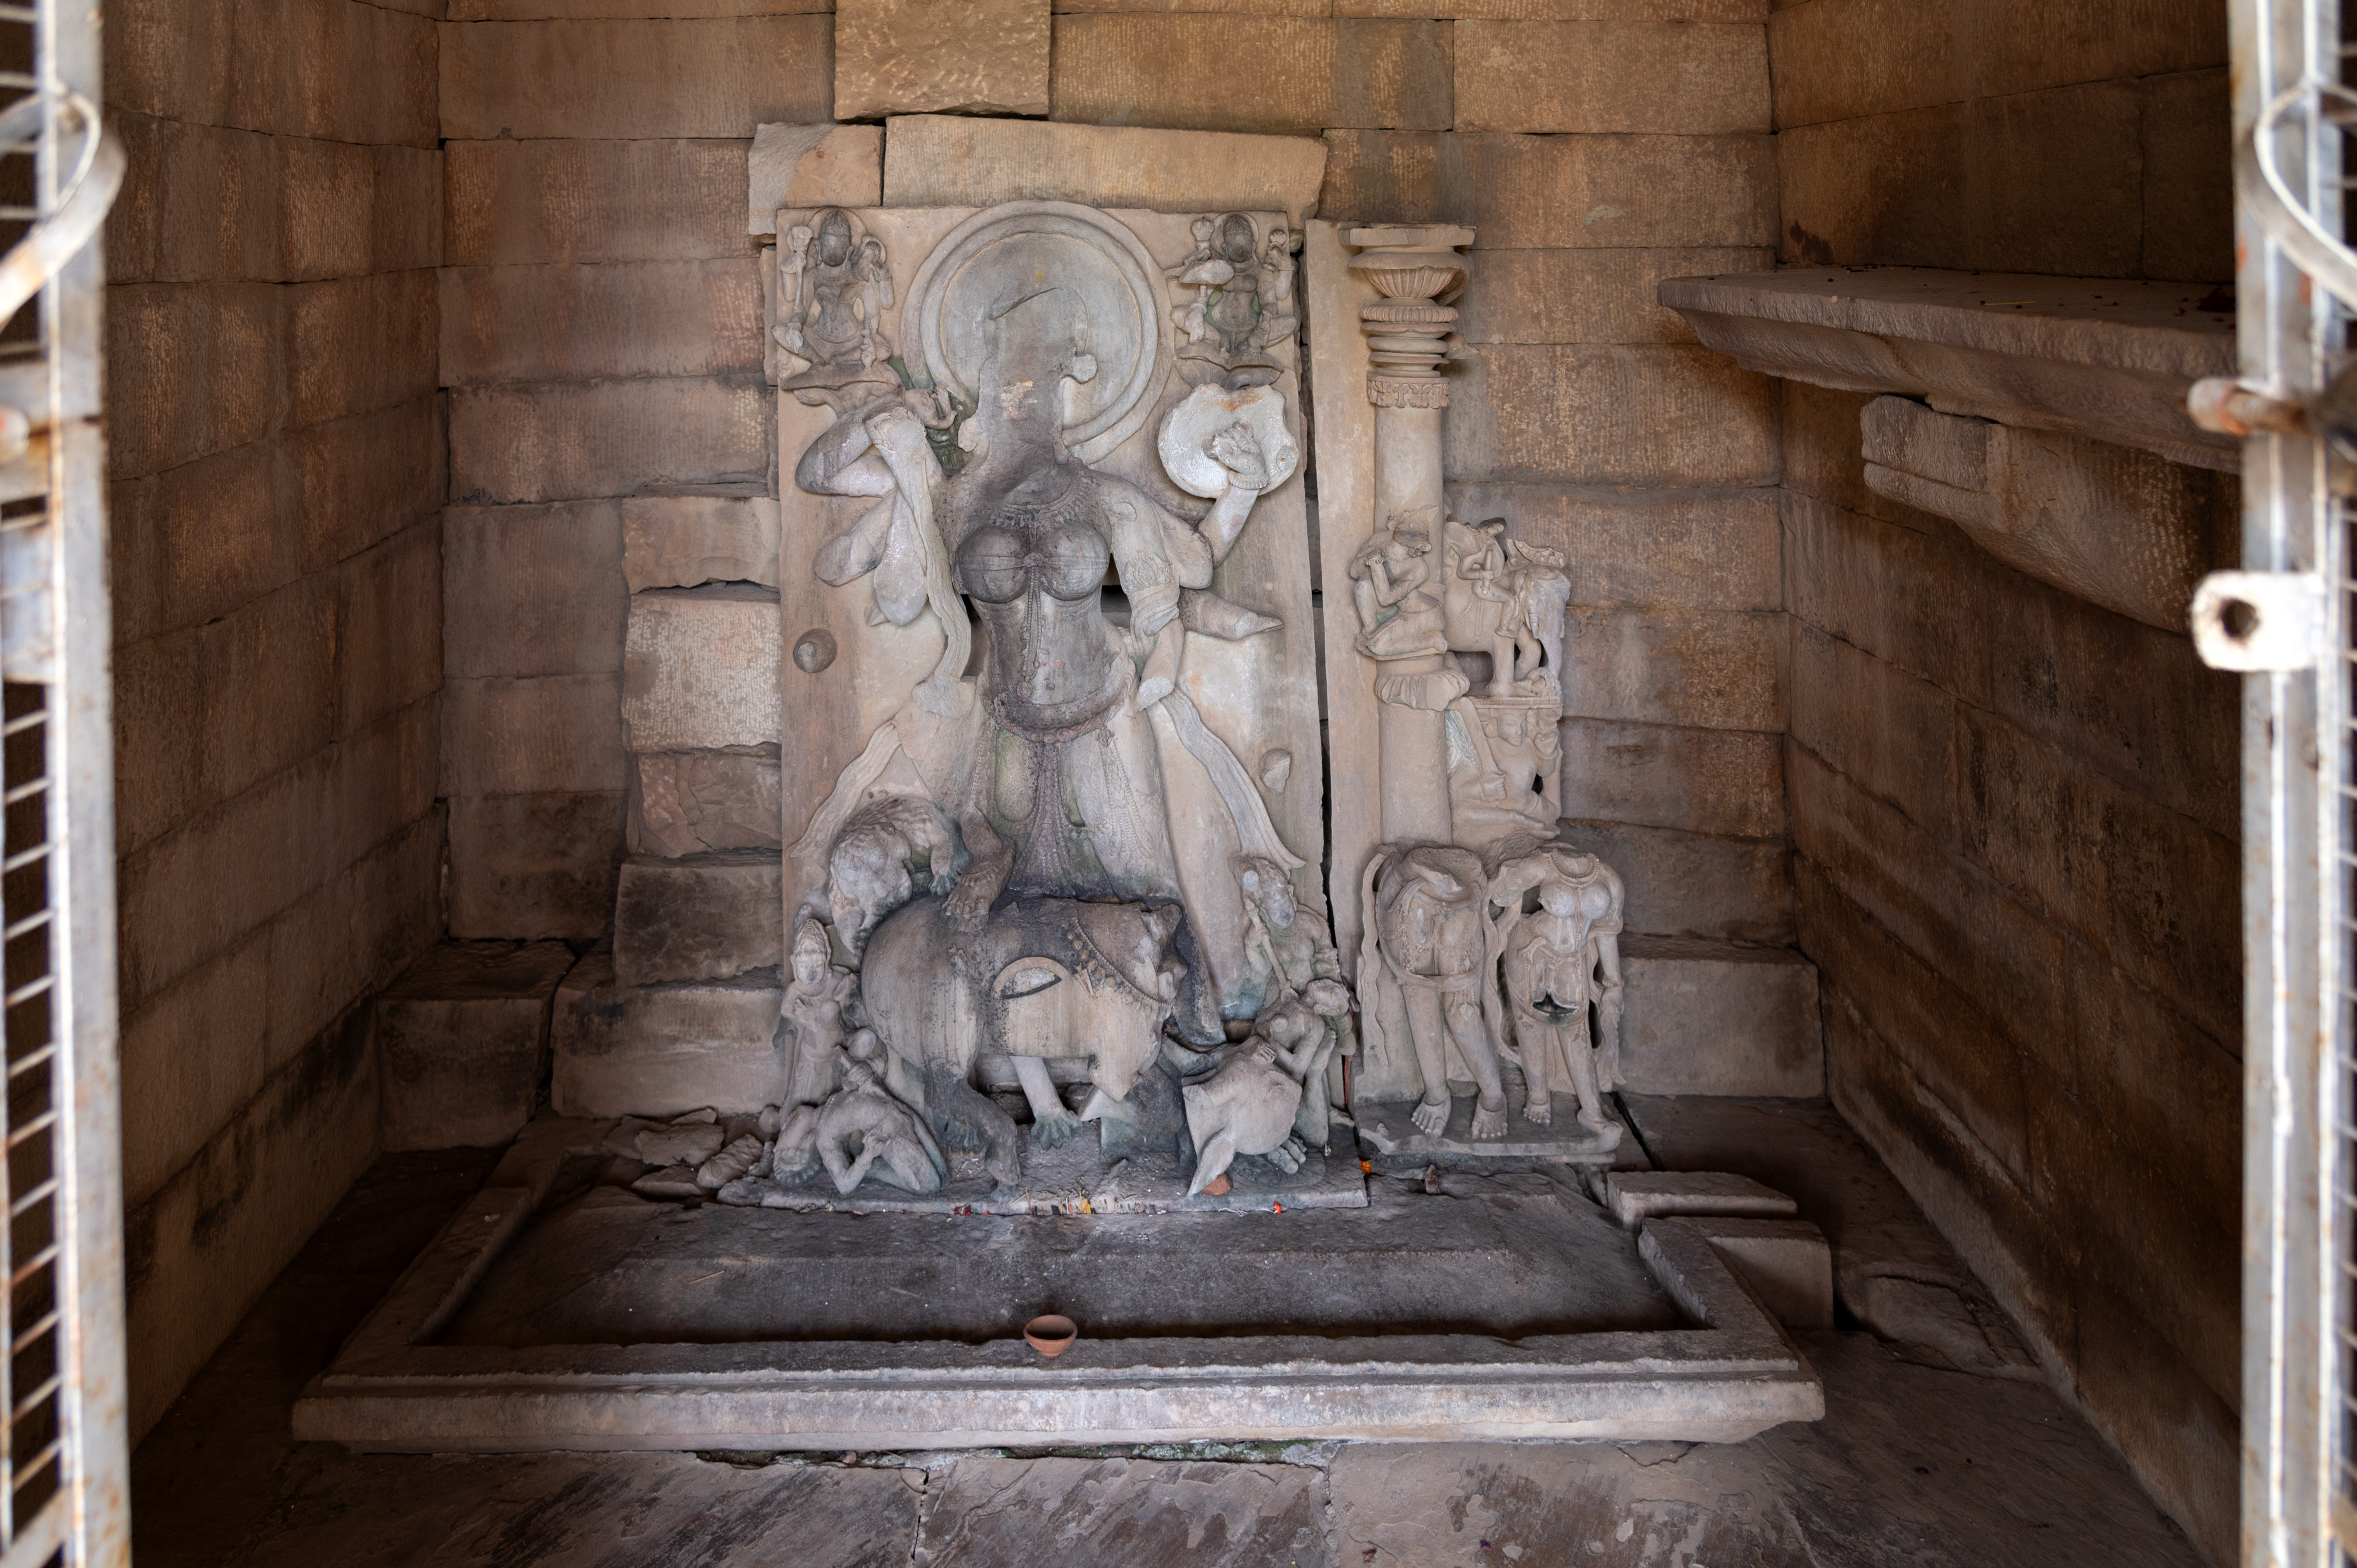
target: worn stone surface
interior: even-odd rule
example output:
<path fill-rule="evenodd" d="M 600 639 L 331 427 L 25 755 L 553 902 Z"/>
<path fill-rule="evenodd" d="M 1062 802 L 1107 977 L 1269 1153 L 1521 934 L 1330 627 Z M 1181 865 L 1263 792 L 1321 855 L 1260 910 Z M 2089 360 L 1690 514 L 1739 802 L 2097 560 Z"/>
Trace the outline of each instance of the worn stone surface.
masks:
<path fill-rule="evenodd" d="M 769 400 L 756 381 L 709 378 L 665 378 L 590 382 L 513 382 L 458 390 L 451 395 L 451 466 L 453 499 L 468 503 L 507 503 L 626 495 L 650 483 L 710 484 L 741 479 L 765 472 Z"/>
<path fill-rule="evenodd" d="M 2138 83 L 2144 97 L 2141 124 L 2144 231 L 2141 273 L 2151 278 L 2214 282 L 2233 276 L 2231 134 L 2222 128 L 2228 125 L 2228 82 L 2226 70 L 2217 69 L 2152 77 Z"/>
<path fill-rule="evenodd" d="M 781 855 L 737 851 L 679 861 L 633 857 L 621 867 L 614 918 L 613 960 L 617 981 L 624 986 L 723 978 L 761 969 L 776 969 L 783 961 L 784 898 Z"/>
<path fill-rule="evenodd" d="M 617 870 L 624 853 L 624 799 L 619 791 L 551 792 L 455 797 L 450 802 L 450 861 L 447 919 L 452 936 L 475 939 L 492 937 L 593 939 L 608 931 L 613 914 Z"/>
<path fill-rule="evenodd" d="M 1785 832 L 1781 743 L 1777 736 L 1573 719 L 1561 725 L 1565 816 L 1747 838 L 1777 838 Z"/>
<path fill-rule="evenodd" d="M 620 680 L 611 673 L 522 678 L 465 678 L 447 681 L 443 695 L 442 792 L 449 797 L 560 792 L 619 793 L 626 785 L 619 708 Z"/>
<path fill-rule="evenodd" d="M 2036 1056 L 2066 1089 L 2077 1086 L 2066 1035 L 2056 1026 L 2070 1004 L 2065 937 L 1983 869 L 1931 837 L 1900 812 L 1796 743 L 1787 761 L 1794 848 L 1879 925 L 1895 935 L 1944 977 L 1977 998 L 2011 1039 Z"/>
<path fill-rule="evenodd" d="M 1815 967 L 1792 950 L 1740 948 L 1666 939 L 1630 938 L 1621 942 L 1627 987 L 1623 1015 L 1622 1072 L 1625 1083 L 1634 1092 L 1814 1095 L 1824 1091 L 1824 1061 Z"/>
<path fill-rule="evenodd" d="M 361 863 L 434 819 L 436 702 L 413 704 L 361 734 L 324 747 L 119 859 L 123 1005 L 127 1009 L 350 873 Z M 373 917 L 340 933 L 358 944 L 386 935 L 386 926 Z M 288 820 L 317 822 L 321 827 L 289 843 Z M 321 975 L 302 977 L 294 983 L 327 983 Z M 425 916 L 403 904 L 401 917 Z"/>
<path fill-rule="evenodd" d="M 1054 119 L 1084 124 L 1159 125 L 1213 131 L 1313 133 L 1341 125 L 1440 131 L 1453 124 L 1452 29 L 1447 23 L 1407 19 L 1321 18 L 1134 13 L 1060 16 L 1056 19 L 1051 101 Z"/>
<path fill-rule="evenodd" d="M 1831 998 L 1837 994 L 1889 1048 L 1921 1092 L 1942 1106 L 1987 1176 L 2018 1186 L 2027 1181 L 2029 1161 L 2029 1103 L 2038 1084 L 2024 1049 L 2007 1036 L 1987 1010 L 1988 1001 L 1951 983 L 1844 896 L 1805 858 L 1795 868 L 1802 942 L 1822 967 L 1828 1014 L 1837 1011 Z"/>
<path fill-rule="evenodd" d="M 834 113 L 845 120 L 943 112 L 1042 116 L 1049 113 L 1050 26 L 1048 0 L 837 0 L 834 36 Z"/>
<path fill-rule="evenodd" d="M 1793 128 L 1778 136 L 1786 263 L 1913 265 L 2098 277 L 2132 277 L 2141 264 L 2141 186 L 2121 176 L 2140 159 L 2140 105 L 2134 83 L 2099 82 Z M 2040 177 L 2019 179 L 2011 171 L 2035 164 Z"/>
<path fill-rule="evenodd" d="M 552 1106 L 565 1116 L 674 1115 L 705 1107 L 747 1113 L 780 1101 L 787 1085 L 784 1069 L 772 1047 L 784 991 L 776 974 L 630 989 L 616 984 L 610 950 L 600 947 L 578 962 L 559 991 L 554 1013 Z"/>
<path fill-rule="evenodd" d="M 429 16 L 406 14 L 406 8 L 355 5 L 350 0 L 300 0 L 268 9 L 238 7 L 228 0 L 210 0 L 188 11 L 140 0 L 112 17 L 109 104 L 178 121 L 350 143 L 433 146 L 437 23 Z"/>
<path fill-rule="evenodd" d="M 669 496 L 640 495 L 621 502 L 623 572 L 632 594 L 651 588 L 693 587 L 714 582 L 747 582 L 777 586 L 780 564 L 780 523 L 777 501 L 768 497 L 710 494 Z"/>
<path fill-rule="evenodd" d="M 737 16 L 698 19 L 480 22 L 446 27 L 441 51 L 440 134 L 451 140 L 608 137 L 643 139 L 675 137 L 748 138 L 761 122 L 813 122 L 831 117 L 832 24 L 826 15 Z M 737 197 L 732 193 L 718 220 L 733 229 Z"/>
<path fill-rule="evenodd" d="M 748 160 L 748 231 L 754 235 L 774 234 L 776 211 L 781 208 L 861 207 L 881 204 L 884 138 L 882 126 L 819 123 L 815 124 L 763 124 L 757 127 Z"/>
<path fill-rule="evenodd" d="M 913 1560 L 942 1566 L 1008 1563 L 1030 1556 L 1050 1540 L 1076 1559 L 1178 1560 L 1219 1568 L 1281 1568 L 1325 1560 L 1324 1475 L 1303 1466 L 1157 1463 L 1139 1459 L 1000 1459 L 976 1455 L 929 1475 Z"/>
<path fill-rule="evenodd" d="M 1823 1232 L 1807 1221 L 1769 1219 L 1725 1219 L 1713 1220 L 1705 1228 L 1712 1246 L 1785 1326 L 1797 1329 L 1829 1329 L 1835 1326 L 1835 1294 L 1830 1249 Z"/>
<path fill-rule="evenodd" d="M 749 256 L 723 260 L 444 268 L 441 274 L 441 381 L 446 387 L 504 381 L 567 380 L 609 377 L 720 375 L 758 371 L 763 360 L 759 263 Z"/>
<path fill-rule="evenodd" d="M 688 1455 L 544 1455 L 429 1457 L 405 1467 L 389 1487 L 371 1487 L 371 1507 L 353 1519 L 349 1501 L 358 1459 L 318 1445 L 303 1450 L 285 1483 L 285 1503 L 267 1546 L 246 1561 L 285 1568 L 330 1554 L 359 1568 L 389 1568 L 423 1560 L 510 1561 L 613 1568 L 665 1561 L 748 1563 L 784 1557 L 817 1568 L 875 1568 L 903 1561 L 919 1497 L 896 1471 L 788 1464 L 751 1471 Z"/>
<path fill-rule="evenodd" d="M 755 587 L 716 583 L 699 589 L 651 591 L 632 596 L 621 707 L 630 751 L 642 753 L 778 744 L 780 734 L 780 693 L 783 658 L 777 599 Z"/>
<path fill-rule="evenodd" d="M 1472 343 L 1691 343 L 1695 337 L 1682 317 L 1658 302 L 1658 285 L 1665 278 L 1761 270 L 1772 264 L 1772 251 L 1764 247 L 1728 246 L 1577 252 L 1562 249 L 1484 250 L 1480 257 L 1480 282 L 1458 302 L 1459 335 Z"/>
<path fill-rule="evenodd" d="M 1787 620 L 1780 612 L 1724 613 L 1575 607 L 1564 618 L 1564 713 L 1580 718 L 1718 729 L 1775 731 L 1785 725 L 1783 676 Z"/>
<path fill-rule="evenodd" d="M 1454 28 L 1456 129 L 1462 131 L 1566 134 L 1634 133 L 1690 135 L 1770 131 L 1768 40 L 1756 26 L 1678 22 L 1502 21 L 1468 19 Z"/>
<path fill-rule="evenodd" d="M 377 1078 L 364 1010 L 358 1009 L 305 1047 L 209 1139 L 192 1160 L 124 1219 L 126 1337 L 134 1350 L 127 1413 L 130 1433 L 144 1436 L 268 1285 L 267 1270 L 248 1260 L 292 1256 L 370 1159 L 378 1122 Z"/>
<path fill-rule="evenodd" d="M 1619 1222 L 1634 1230 L 1652 1218 L 1687 1216 L 1781 1218 L 1797 1213 L 1797 1204 L 1791 1197 L 1739 1174 L 1683 1169 L 1665 1171 L 1613 1171 L 1605 1177 L 1606 1199 Z"/>
<path fill-rule="evenodd" d="M 1751 485 L 1772 482 L 1778 473 L 1772 385 L 1768 380 L 1701 349 L 1669 346 L 1494 345 L 1471 349 L 1461 369 L 1444 439 L 1444 462 L 1455 480 L 1527 480 L 1649 486 Z"/>
<path fill-rule="evenodd" d="M 635 755 L 630 758 L 633 779 L 629 828 L 633 853 L 675 858 L 710 851 L 782 847 L 780 761 L 776 756 L 759 752 L 696 751 Z"/>
<path fill-rule="evenodd" d="M 1661 1444 L 1354 1446 L 1339 1453 L 1329 1472 L 1340 1563 L 1383 1568 L 1463 1562 L 1590 1563 L 1626 1568 L 1694 1563 L 1760 1564 L 1762 1568 L 1874 1568 L 1902 1562 L 1948 1568 L 2007 1561 L 2150 1562 L 2191 1568 L 2202 1555 L 2140 1494 L 2110 1451 L 2061 1440 L 2053 1395 L 2037 1387 L 1915 1366 L 1861 1334 L 1810 1334 L 1801 1341 L 1835 1386 L 1824 1422 L 1781 1428 L 1740 1446 Z M 1847 1387 L 1885 1391 L 1870 1400 L 1844 1398 Z"/>
<path fill-rule="evenodd" d="M 740 140 L 504 140 L 451 143 L 445 155 L 447 263 L 450 266 L 733 258 L 744 255 L 746 240 L 734 214 L 746 185 L 748 144 Z"/>
<path fill-rule="evenodd" d="M 1583 1444 L 1371 1445 L 1283 1455 L 1206 1447 L 1172 1463 L 1117 1456 L 1122 1484 L 1110 1489 L 1097 1458 L 944 1457 L 931 1470 L 737 1455 L 728 1464 L 679 1455 L 559 1455 L 451 1459 L 358 1455 L 288 1443 L 288 1405 L 484 1171 L 479 1155 L 390 1157 L 368 1174 L 134 1461 L 139 1560 L 164 1568 L 221 1568 L 233 1561 L 281 1562 L 281 1531 L 301 1559 L 398 1563 L 498 1557 L 521 1568 L 615 1563 L 673 1551 L 729 1568 L 788 1552 L 796 1562 L 900 1564 L 922 1542 L 964 1541 L 964 1563 L 1028 1563 L 1062 1549 L 1048 1520 L 1105 1533 L 1124 1519 L 1204 1524 L 1171 1549 L 1187 1559 L 1223 1551 L 1292 1482 L 1329 1515 L 1319 1547 L 1269 1559 L 1288 1567 L 1593 1560 L 1656 1568 L 1710 1554 L 1772 1568 L 1875 1568 L 1918 1560 L 1943 1568 L 2000 1561 L 2042 1563 L 2055 1547 L 2093 1568 L 2194 1568 L 2202 1559 L 2142 1496 L 2103 1439 L 2040 1385 L 1943 1371 L 1934 1351 L 1856 1334 L 1803 1334 L 1803 1353 L 1827 1379 L 1827 1416 L 1731 1446 Z M 1630 1101 L 1679 1161 L 1727 1169 L 1747 1157 L 1792 1160 L 1794 1193 L 1854 1192 L 1869 1182 L 1934 1245 L 1940 1244 L 1905 1196 L 1822 1101 Z M 1763 1519 L 1804 1536 L 1785 1545 L 1738 1533 Z M 784 1514 L 802 1528 L 781 1542 L 759 1522 Z"/>
<path fill-rule="evenodd" d="M 440 943 L 380 993 L 374 1003 L 374 1031 L 381 1079 L 381 1146 L 389 1151 L 496 1145 L 511 1139 L 531 1119 L 546 1069 L 549 1014 L 557 984 L 575 960 L 562 942 L 448 942 Z"/>
<path fill-rule="evenodd" d="M 896 117 L 888 124 L 884 159 L 884 202 L 889 206 L 989 205 L 1019 199 L 1085 201 L 1105 206 L 1192 213 L 1207 210 L 1283 211 L 1305 217 L 1316 210 L 1326 161 L 1325 148 L 1298 137 L 1235 135 L 1204 131 L 1170 132 L 1128 126 L 1097 126 L 942 116 Z"/>
<path fill-rule="evenodd" d="M 1782 839 L 1744 839 L 1600 821 L 1565 821 L 1558 825 L 1558 836 L 1603 860 L 1620 875 L 1627 888 L 1626 929 L 1639 934 L 1787 947 L 1795 940 L 1790 866 L 1791 848 Z"/>
<path fill-rule="evenodd" d="M 2193 587 L 2220 554 L 2212 477 L 2134 448 L 1942 414 L 1907 399 L 1885 396 L 1869 404 L 1863 417 L 1867 485 L 1900 503 L 1950 518 L 1998 559 L 2063 590 L 2164 630 L 2185 631 Z"/>
<path fill-rule="evenodd" d="M 619 671 L 628 599 L 620 572 L 624 532 L 613 502 L 595 501 L 500 508 L 453 507 L 443 518 L 443 666 L 446 677 L 560 675 Z"/>
<path fill-rule="evenodd" d="M 2142 6 L 2130 0 L 2087 0 L 2063 7 L 1955 4 L 1907 9 L 1878 0 L 1835 0 L 1834 5 L 1781 6 L 1769 20 L 1769 48 L 1776 60 L 1776 112 L 1779 129 L 2101 81 L 2142 78 L 2220 65 L 2225 59 L 2226 38 L 2221 17 L 2198 6 Z"/>
<path fill-rule="evenodd" d="M 1330 219 L 1381 223 L 1466 223 L 1475 227 L 1480 246 L 1499 249 L 1759 246 L 1777 242 L 1777 147 L 1764 136 L 1420 134 L 1405 131 L 1334 130 L 1327 132 L 1328 162 L 1318 210 Z"/>

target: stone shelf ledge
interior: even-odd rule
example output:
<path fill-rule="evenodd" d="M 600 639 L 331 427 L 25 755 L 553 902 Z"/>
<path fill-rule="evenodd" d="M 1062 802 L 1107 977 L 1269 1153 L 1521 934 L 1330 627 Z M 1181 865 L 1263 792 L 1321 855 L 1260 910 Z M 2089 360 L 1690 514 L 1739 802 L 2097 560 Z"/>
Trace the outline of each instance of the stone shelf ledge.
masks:
<path fill-rule="evenodd" d="M 2240 442 L 2200 430 L 2184 411 L 2185 392 L 2194 380 L 2234 371 L 2234 314 L 2208 285 L 1881 267 L 1795 266 L 1779 271 L 1664 280 L 1658 299 L 1684 317 L 1704 345 L 1756 371 L 1831 388 L 1921 397 L 1941 413 L 2073 434 L 2151 451 L 2176 462 L 2231 472 L 2240 467 Z"/>

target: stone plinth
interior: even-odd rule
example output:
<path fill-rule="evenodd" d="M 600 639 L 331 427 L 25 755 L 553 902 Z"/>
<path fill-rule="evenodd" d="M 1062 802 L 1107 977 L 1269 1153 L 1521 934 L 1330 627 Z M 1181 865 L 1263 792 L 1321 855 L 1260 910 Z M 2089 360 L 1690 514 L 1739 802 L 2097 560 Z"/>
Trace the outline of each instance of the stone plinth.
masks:
<path fill-rule="evenodd" d="M 560 1222 L 581 1230 L 663 1238 L 574 1301 L 565 1319 L 502 1307 L 508 1279 L 530 1285 L 544 1250 L 577 1257 L 580 1242 L 534 1220 L 567 1154 L 606 1155 L 614 1123 L 544 1122 L 455 1218 L 297 1404 L 296 1437 L 389 1451 L 673 1448 L 843 1450 L 1200 1441 L 1518 1438 L 1737 1442 L 1770 1425 L 1823 1414 L 1821 1384 L 1695 1222 L 1659 1219 L 1629 1239 L 1540 1176 L 1449 1185 L 1393 1184 L 1379 1208 L 1257 1216 L 1079 1217 L 1059 1222 L 1060 1257 L 1010 1255 L 992 1221 L 950 1217 L 893 1220 L 662 1205 L 592 1193 Z M 798 1289 L 797 1253 L 845 1284 L 801 1315 L 784 1290 L 730 1293 L 686 1287 L 747 1258 L 777 1257 Z M 1013 1334 L 1063 1270 L 1082 1336 L 1059 1359 L 1043 1360 Z M 1340 1261 L 1372 1247 L 1399 1263 L 1383 1281 L 1345 1267 L 1293 1273 L 1304 1255 Z M 1562 1275 L 1518 1292 L 1503 1284 L 1494 1260 L 1535 1246 L 1527 1265 Z M 1173 1224 L 1203 1226 L 1202 1245 L 1171 1244 Z M 1301 1335 L 1302 1321 L 1338 1323 L 1340 1333 Z M 947 1281 L 970 1276 L 982 1287 L 966 1300 Z"/>
<path fill-rule="evenodd" d="M 1627 982 L 1621 1054 L 1623 1087 L 1639 1093 L 1811 1097 L 1825 1092 L 1816 968 L 1794 950 L 1630 936 L 1622 943 Z"/>
<path fill-rule="evenodd" d="M 674 1115 L 708 1106 L 726 1112 L 752 1112 L 782 1100 L 785 1076 L 772 1045 L 784 991 L 776 972 L 626 989 L 615 983 L 611 950 L 602 949 L 581 961 L 557 993 L 552 1026 L 554 1064 L 552 1104 L 565 1115 Z"/>

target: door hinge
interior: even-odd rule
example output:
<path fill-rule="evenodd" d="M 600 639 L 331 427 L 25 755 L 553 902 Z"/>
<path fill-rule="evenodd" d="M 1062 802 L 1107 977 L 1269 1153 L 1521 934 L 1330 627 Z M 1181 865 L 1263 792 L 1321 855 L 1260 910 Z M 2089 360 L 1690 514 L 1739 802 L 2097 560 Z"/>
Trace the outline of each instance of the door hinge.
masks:
<path fill-rule="evenodd" d="M 2207 575 L 2197 587 L 2190 612 L 2196 653 L 2212 669 L 2244 672 L 2288 672 L 2313 667 L 2325 655 L 2325 585 L 2320 574 L 2293 572 L 2219 571 Z"/>

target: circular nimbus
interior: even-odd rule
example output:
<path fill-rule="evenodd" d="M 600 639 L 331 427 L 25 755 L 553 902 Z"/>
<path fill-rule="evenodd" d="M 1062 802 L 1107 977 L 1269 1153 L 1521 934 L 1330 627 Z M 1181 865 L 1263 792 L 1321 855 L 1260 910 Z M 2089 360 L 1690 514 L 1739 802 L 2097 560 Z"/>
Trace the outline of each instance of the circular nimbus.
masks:
<path fill-rule="evenodd" d="M 1160 273 L 1137 237 L 1122 223 L 1092 209 L 1065 202 L 1028 201 L 1003 205 L 977 214 L 949 232 L 929 255 L 912 282 L 907 319 L 914 323 L 915 352 L 936 384 L 972 401 L 985 350 L 987 322 L 1017 300 L 1052 295 L 1049 302 L 1097 364 L 1097 375 L 1076 387 L 1071 418 L 1064 432 L 1067 446 L 1082 461 L 1094 461 L 1111 453 L 1144 424 L 1168 372 L 1170 353 L 1161 301 Z"/>

